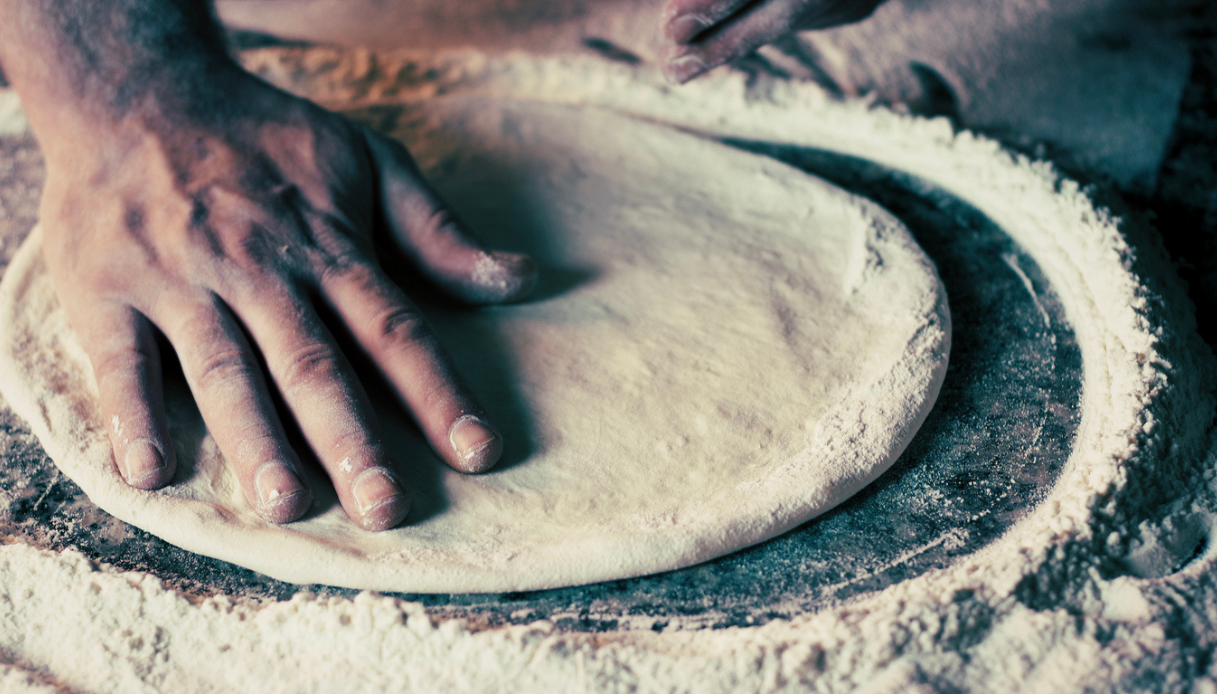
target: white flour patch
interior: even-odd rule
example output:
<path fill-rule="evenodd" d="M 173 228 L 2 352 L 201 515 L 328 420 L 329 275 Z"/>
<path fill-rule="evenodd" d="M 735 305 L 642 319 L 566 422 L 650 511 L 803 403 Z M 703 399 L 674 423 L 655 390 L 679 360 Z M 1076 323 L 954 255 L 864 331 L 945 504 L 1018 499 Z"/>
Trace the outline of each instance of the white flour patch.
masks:
<path fill-rule="evenodd" d="M 10 89 L 0 88 L 0 136 L 7 135 L 17 135 L 24 134 L 28 129 L 28 122 L 15 92 Z"/>

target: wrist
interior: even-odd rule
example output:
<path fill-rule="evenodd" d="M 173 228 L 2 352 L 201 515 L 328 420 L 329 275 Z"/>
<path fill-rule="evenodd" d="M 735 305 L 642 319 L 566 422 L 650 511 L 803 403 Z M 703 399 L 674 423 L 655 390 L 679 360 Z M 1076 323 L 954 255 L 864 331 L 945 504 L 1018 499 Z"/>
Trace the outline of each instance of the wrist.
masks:
<path fill-rule="evenodd" d="M 179 137 L 184 130 L 207 127 L 221 118 L 232 120 L 240 116 L 234 109 L 244 103 L 241 95 L 249 92 L 256 79 L 234 63 L 225 59 L 209 66 L 176 64 L 142 74 L 138 84 L 117 84 L 118 98 L 58 89 L 17 90 L 22 99 L 31 129 L 39 141 L 49 165 L 72 161 L 119 146 L 128 137 L 158 136 Z"/>
<path fill-rule="evenodd" d="M 45 147 L 48 139 L 98 133 L 132 118 L 156 119 L 158 111 L 187 112 L 192 108 L 203 109 L 220 100 L 225 89 L 242 71 L 227 54 L 207 0 L 0 0 L 0 66 L 22 99 L 33 130 Z"/>

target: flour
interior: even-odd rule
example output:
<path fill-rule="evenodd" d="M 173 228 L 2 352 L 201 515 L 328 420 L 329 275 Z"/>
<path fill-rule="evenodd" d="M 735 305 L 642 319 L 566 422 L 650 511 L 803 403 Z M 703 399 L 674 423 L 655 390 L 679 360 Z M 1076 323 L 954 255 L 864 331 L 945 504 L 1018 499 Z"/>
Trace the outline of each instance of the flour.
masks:
<path fill-rule="evenodd" d="M 1215 691 L 1208 665 L 1216 640 L 1208 614 L 1217 602 L 1217 551 L 1185 540 L 1211 534 L 1216 460 L 1208 433 L 1214 410 L 1212 358 L 1196 336 L 1190 308 L 1154 239 L 1095 204 L 1089 192 L 1043 164 L 1012 155 L 985 139 L 952 131 L 947 123 L 910 119 L 855 103 L 837 103 L 804 86 L 752 84 L 725 75 L 675 91 L 649 75 L 581 61 L 537 61 L 458 55 L 429 59 L 382 55 L 373 81 L 350 55 L 312 50 L 254 53 L 246 59 L 260 73 L 337 104 L 358 85 L 376 106 L 406 93 L 454 93 L 469 84 L 531 89 L 557 102 L 594 104 L 710 133 L 820 147 L 906 170 L 966 200 L 996 222 L 1033 256 L 1064 304 L 1083 354 L 1085 389 L 1073 453 L 1051 494 L 1006 536 L 948 569 L 926 574 L 841 607 L 755 628 L 581 635 L 555 632 L 548 623 L 475 632 L 455 621 L 432 625 L 418 606 L 366 593 L 351 601 L 302 596 L 279 604 L 238 605 L 225 598 L 191 599 L 164 588 L 152 577 L 93 567 L 75 553 L 56 555 L 16 544 L 0 547 L 0 582 L 8 599 L 0 601 L 0 652 L 19 655 L 20 664 L 83 691 L 267 691 L 374 690 L 539 691 L 1082 691 Z"/>
<path fill-rule="evenodd" d="M 16 98 L 16 94 L 10 90 L 0 89 L 0 135 L 12 135 L 24 133 L 28 128 L 28 122 L 21 107 L 20 101 Z"/>

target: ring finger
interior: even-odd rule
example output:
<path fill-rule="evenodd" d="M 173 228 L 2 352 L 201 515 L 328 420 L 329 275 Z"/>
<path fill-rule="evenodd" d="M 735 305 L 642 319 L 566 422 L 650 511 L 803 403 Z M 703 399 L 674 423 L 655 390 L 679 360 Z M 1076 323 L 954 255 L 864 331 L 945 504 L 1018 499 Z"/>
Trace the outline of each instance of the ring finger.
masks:
<path fill-rule="evenodd" d="M 297 519 L 311 506 L 312 494 L 302 480 L 299 464 L 276 413 L 257 358 L 232 314 L 213 294 L 164 304 L 176 304 L 157 322 L 177 351 L 184 373 L 204 420 L 222 452 L 231 465 L 249 503 L 266 520 L 280 524 Z"/>

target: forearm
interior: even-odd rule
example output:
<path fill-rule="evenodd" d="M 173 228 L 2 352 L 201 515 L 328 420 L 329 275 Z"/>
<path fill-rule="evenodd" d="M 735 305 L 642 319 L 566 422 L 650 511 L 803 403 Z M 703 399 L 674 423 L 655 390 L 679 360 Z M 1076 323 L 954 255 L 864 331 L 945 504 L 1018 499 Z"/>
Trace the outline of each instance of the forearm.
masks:
<path fill-rule="evenodd" d="M 221 33 L 208 0 L 0 0 L 0 69 L 22 97 L 34 129 L 47 148 L 46 133 L 63 133 L 116 122 L 128 116 L 150 114 L 174 100 L 176 107 L 207 110 L 207 104 L 222 101 L 214 80 L 205 77 L 235 69 L 225 52 Z"/>

